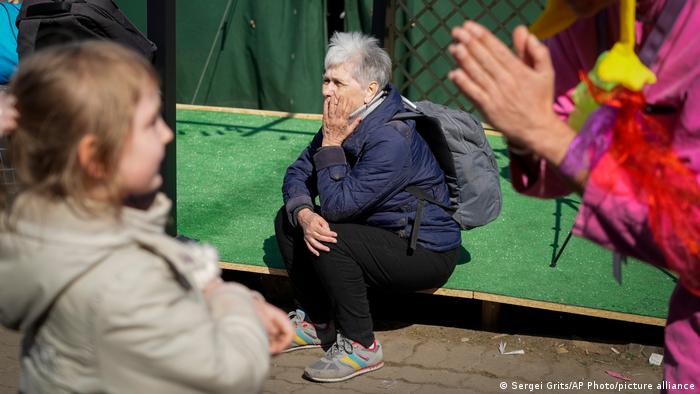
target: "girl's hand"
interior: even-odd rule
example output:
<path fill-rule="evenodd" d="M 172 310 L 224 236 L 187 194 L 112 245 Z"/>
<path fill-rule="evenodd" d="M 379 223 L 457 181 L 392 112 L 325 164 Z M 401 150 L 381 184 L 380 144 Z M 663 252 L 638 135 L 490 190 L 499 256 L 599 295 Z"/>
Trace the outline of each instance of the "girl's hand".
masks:
<path fill-rule="evenodd" d="M 287 315 L 283 311 L 268 303 L 263 299 L 255 298 L 254 301 L 256 311 L 259 317 L 266 329 L 268 337 L 270 354 L 275 355 L 288 348 L 292 340 L 294 333 L 294 329 Z"/>
<path fill-rule="evenodd" d="M 276 354 L 286 349 L 290 344 L 294 334 L 294 330 L 288 317 L 285 313 L 276 307 L 266 302 L 262 295 L 251 290 L 252 300 L 252 305 L 260 321 L 263 325 L 267 334 L 269 343 L 269 350 L 271 354 Z M 204 298 L 207 299 L 211 297 L 212 292 L 221 287 L 230 286 L 235 285 L 230 283 L 228 284 L 219 278 L 215 278 L 208 283 L 203 290 Z M 236 284 L 235 286 L 241 286 Z"/>
<path fill-rule="evenodd" d="M 14 97 L 4 93 L 0 93 L 0 136 L 4 136 L 11 133 L 17 126 L 16 121 L 19 115 L 17 111 L 14 106 L 15 102 Z"/>
<path fill-rule="evenodd" d="M 207 285 L 204 287 L 202 291 L 205 299 L 209 298 L 211 292 L 219 287 L 225 283 L 220 277 L 216 277 L 209 281 Z"/>

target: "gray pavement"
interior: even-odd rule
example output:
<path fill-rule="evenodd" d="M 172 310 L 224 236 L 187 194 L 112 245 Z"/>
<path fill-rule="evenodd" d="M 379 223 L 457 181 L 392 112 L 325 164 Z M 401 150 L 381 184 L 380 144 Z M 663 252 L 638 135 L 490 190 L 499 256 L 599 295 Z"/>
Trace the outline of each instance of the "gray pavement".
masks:
<path fill-rule="evenodd" d="M 378 332 L 377 336 L 384 346 L 385 362 L 384 368 L 341 383 L 319 384 L 306 381 L 301 377 L 304 367 L 323 355 L 320 349 L 302 350 L 281 355 L 273 359 L 270 377 L 264 388 L 265 393 L 441 393 L 588 392 L 658 393 L 655 387 L 661 380 L 663 368 L 648 364 L 649 355 L 663 349 L 632 344 L 607 344 L 584 341 L 502 334 L 456 328 L 421 325 L 411 325 L 403 328 Z M 617 372 L 632 380 L 626 386 L 605 389 L 605 384 L 612 385 L 626 382 L 607 375 L 606 371 Z M 525 355 L 501 355 L 498 350 L 499 342 L 507 343 L 506 351 L 524 349 Z M 654 389 L 636 390 L 630 383 L 654 385 Z M 563 384 L 570 384 L 570 390 Z"/>
<path fill-rule="evenodd" d="M 662 367 L 649 365 L 648 358 L 652 352 L 662 353 L 662 348 L 620 343 L 604 343 L 547 337 L 507 334 L 468 329 L 417 324 L 402 324 L 397 328 L 392 328 L 392 323 L 385 323 L 376 333 L 384 347 L 385 367 L 379 370 L 341 383 L 319 384 L 306 381 L 302 377 L 303 368 L 323 355 L 320 349 L 302 350 L 277 356 L 273 359 L 270 377 L 264 387 L 264 393 L 480 393 L 523 393 L 536 392 L 555 393 L 578 392 L 657 393 L 657 389 L 633 389 L 631 383 L 656 385 L 661 381 Z M 16 393 L 19 374 L 18 356 L 20 335 L 0 328 L 0 393 Z M 605 371 L 614 371 L 630 379 L 627 387 L 605 389 L 605 384 L 611 385 L 625 383 L 608 375 Z M 524 349 L 524 355 L 501 355 L 498 350 L 499 342 L 507 343 L 506 351 Z M 562 386 L 573 383 L 573 389 Z M 500 388 L 501 383 L 507 385 L 505 390 Z"/>
<path fill-rule="evenodd" d="M 0 393 L 4 394 L 17 393 L 18 382 L 20 371 L 18 357 L 20 350 L 19 344 L 22 337 L 17 333 L 9 331 L 0 326 Z"/>

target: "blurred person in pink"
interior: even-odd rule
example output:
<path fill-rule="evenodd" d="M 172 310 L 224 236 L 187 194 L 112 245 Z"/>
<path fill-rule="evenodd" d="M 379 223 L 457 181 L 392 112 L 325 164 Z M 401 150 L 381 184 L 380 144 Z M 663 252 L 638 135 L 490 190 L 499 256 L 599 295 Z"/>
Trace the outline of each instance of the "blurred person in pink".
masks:
<path fill-rule="evenodd" d="M 662 250 L 650 232 L 648 204 L 636 197 L 638 193 L 633 182 L 620 182 L 613 193 L 588 180 L 596 174 L 595 167 L 573 172 L 571 163 L 584 162 L 581 141 L 585 136 L 578 134 L 563 121 L 572 109 L 571 91 L 580 81 L 578 72 L 591 70 L 600 52 L 600 42 L 611 44 L 617 40 L 617 8 L 612 1 L 568 1 L 568 6 L 581 15 L 592 15 L 604 8 L 608 18 L 589 16 L 579 19 L 569 27 L 542 43 L 522 26 L 513 31 L 515 54 L 483 27 L 471 21 L 453 30 L 454 43 L 449 49 L 460 66 L 448 76 L 476 105 L 488 121 L 504 133 L 510 147 L 512 184 L 518 192 L 537 197 L 554 198 L 578 190 L 583 196 L 573 232 L 616 252 L 663 267 L 668 267 L 668 253 L 687 256 L 686 267 L 671 298 L 665 336 L 664 392 L 673 392 L 690 384 L 700 389 L 700 295 L 697 250 L 682 250 L 682 245 L 673 245 L 677 250 Z M 657 82 L 643 89 L 649 115 L 670 130 L 671 148 L 676 157 L 695 179 L 694 190 L 700 185 L 700 97 L 700 42 L 700 4 L 696 1 L 666 0 L 639 0 L 637 6 L 636 42 L 642 51 L 658 38 L 649 39 L 658 28 L 662 14 L 672 6 L 678 7 L 670 28 L 647 65 L 657 75 Z M 688 210 L 689 225 L 698 226 L 692 218 L 698 210 Z M 691 201 L 681 201 L 696 209 L 700 203 L 693 196 Z M 601 37 L 601 24 L 607 37 Z"/>

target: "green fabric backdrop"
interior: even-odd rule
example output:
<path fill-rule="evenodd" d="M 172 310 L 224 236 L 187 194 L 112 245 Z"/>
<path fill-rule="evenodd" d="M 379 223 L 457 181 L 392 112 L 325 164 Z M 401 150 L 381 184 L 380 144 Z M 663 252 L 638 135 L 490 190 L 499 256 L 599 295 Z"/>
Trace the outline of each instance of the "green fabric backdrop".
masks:
<path fill-rule="evenodd" d="M 325 34 L 324 2 L 320 0 L 267 0 L 245 1 L 216 0 L 207 2 L 206 8 L 197 2 L 178 2 L 177 19 L 177 96 L 179 102 L 191 103 L 201 74 L 213 44 L 214 48 L 202 84 L 193 103 L 297 112 L 321 112 L 320 85 L 323 70 L 320 59 L 324 50 Z M 222 17 L 225 21 L 221 33 L 217 34 Z M 227 16 L 223 14 L 231 3 Z"/>
<path fill-rule="evenodd" d="M 205 3 L 180 0 L 177 4 L 176 39 L 177 50 L 176 61 L 177 84 L 176 91 L 178 102 L 199 104 L 316 113 L 321 111 L 320 84 L 323 71 L 322 62 L 326 43 L 325 0 L 210 0 Z M 121 8 L 138 27 L 145 31 L 146 19 L 146 4 L 141 0 L 116 0 Z M 203 73 L 202 82 L 195 98 L 195 91 Z"/>
<path fill-rule="evenodd" d="M 177 4 L 177 51 L 176 62 L 178 102 L 211 105 L 313 113 L 321 113 L 320 85 L 327 37 L 325 13 L 327 0 L 210 0 L 205 3 L 181 0 Z M 394 19 L 397 27 L 413 24 L 403 40 L 395 40 L 393 59 L 401 59 L 394 74 L 394 83 L 401 87 L 404 95 L 414 100 L 423 99 L 444 103 L 457 89 L 444 78 L 454 64 L 444 48 L 451 40 L 448 29 L 463 22 L 465 17 L 475 19 L 492 29 L 504 40 L 510 42 L 510 32 L 516 25 L 532 21 L 540 11 L 542 1 L 514 0 L 507 2 L 492 2 L 487 9 L 476 2 L 468 2 L 457 13 L 451 0 L 435 0 L 427 12 L 421 12 L 426 5 L 424 1 L 408 0 L 406 8 L 398 8 Z M 373 0 L 345 0 L 345 30 L 371 32 Z M 146 3 L 141 0 L 116 0 L 137 27 L 146 28 Z M 436 59 L 429 69 L 422 69 L 422 60 Z M 414 75 L 415 81 L 407 84 L 404 73 Z M 461 98 L 459 105 L 469 109 L 469 103 Z M 406 57 L 408 47 L 414 47 L 414 52 Z M 439 26 L 438 20 L 446 20 L 445 26 Z"/>

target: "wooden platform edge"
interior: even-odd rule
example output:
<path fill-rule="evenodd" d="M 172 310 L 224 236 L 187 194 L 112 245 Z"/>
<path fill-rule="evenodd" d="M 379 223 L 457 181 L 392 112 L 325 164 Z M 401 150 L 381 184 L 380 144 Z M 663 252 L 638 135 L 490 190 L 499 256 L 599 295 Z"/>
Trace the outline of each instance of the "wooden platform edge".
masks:
<path fill-rule="evenodd" d="M 177 104 L 175 109 L 182 110 L 192 110 L 205 111 L 220 112 L 255 115 L 268 116 L 284 117 L 297 119 L 314 120 L 322 120 L 322 115 L 318 114 L 298 113 L 279 111 L 273 111 L 253 109 L 239 108 L 227 107 L 207 106 L 183 104 Z"/>
<path fill-rule="evenodd" d="M 474 292 L 474 298 L 480 300 L 528 307 L 575 314 L 638 323 L 659 326 L 665 326 L 667 320 L 660 318 L 606 310 L 577 306 L 513 297 L 494 294 L 481 292 Z"/>
<path fill-rule="evenodd" d="M 610 319 L 659 326 L 665 326 L 667 320 L 660 318 L 652 317 L 585 307 L 562 304 L 494 294 L 469 290 L 464 290 L 443 288 L 423 290 L 419 293 L 423 293 L 453 297 L 473 299 L 527 307 L 594 317 Z M 263 274 L 269 274 L 279 276 L 288 276 L 286 270 L 264 266 L 255 266 L 243 264 L 226 262 L 220 262 L 219 265 L 221 269 Z"/>
<path fill-rule="evenodd" d="M 227 262 L 219 261 L 219 267 L 224 270 L 232 270 L 255 273 L 266 274 L 271 274 L 277 276 L 283 276 L 288 277 L 286 269 L 271 268 L 266 266 L 258 266 Z"/>
<path fill-rule="evenodd" d="M 322 114 L 295 113 L 280 111 L 274 111 L 240 108 L 228 107 L 208 106 L 184 104 L 177 104 L 176 108 L 180 110 L 195 110 L 202 111 L 223 112 L 230 113 L 269 116 L 285 117 L 297 119 L 314 120 L 322 120 Z M 482 123 L 482 126 L 486 135 L 493 136 L 501 136 L 503 135 L 487 123 Z"/>

